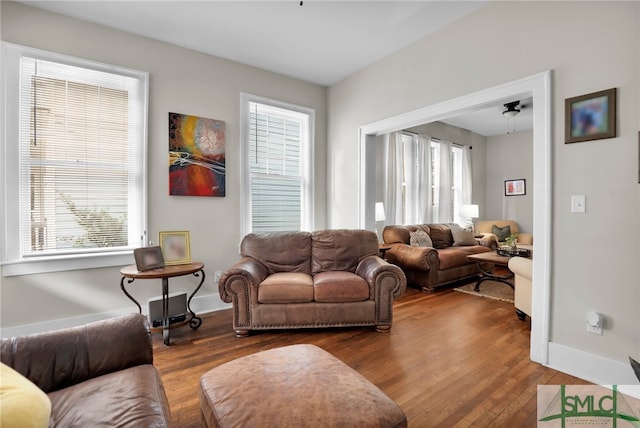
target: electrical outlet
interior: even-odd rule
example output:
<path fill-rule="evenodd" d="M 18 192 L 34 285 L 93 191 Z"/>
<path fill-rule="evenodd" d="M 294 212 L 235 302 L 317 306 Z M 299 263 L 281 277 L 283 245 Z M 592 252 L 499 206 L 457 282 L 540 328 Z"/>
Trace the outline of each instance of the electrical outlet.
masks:
<path fill-rule="evenodd" d="M 603 331 L 602 327 L 603 321 L 602 317 L 599 313 L 591 311 L 587 314 L 586 331 L 593 334 L 602 335 Z"/>
<path fill-rule="evenodd" d="M 216 285 L 218 284 L 221 277 L 222 273 L 221 271 L 216 271 L 215 274 L 214 278 L 214 282 Z"/>
<path fill-rule="evenodd" d="M 594 334 L 601 335 L 603 334 L 602 329 L 602 327 L 598 326 L 592 326 L 587 323 L 586 331 Z"/>

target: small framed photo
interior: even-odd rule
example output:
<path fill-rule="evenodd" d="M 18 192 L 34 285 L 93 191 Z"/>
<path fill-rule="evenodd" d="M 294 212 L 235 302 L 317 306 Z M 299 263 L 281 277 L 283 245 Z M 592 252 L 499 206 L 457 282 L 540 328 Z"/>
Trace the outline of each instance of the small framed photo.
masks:
<path fill-rule="evenodd" d="M 526 194 L 526 179 L 514 179 L 512 180 L 505 180 L 504 184 L 504 188 L 505 196 L 517 196 Z"/>
<path fill-rule="evenodd" d="M 134 249 L 134 256 L 136 263 L 137 269 L 141 272 L 156 269 L 163 268 L 165 265 L 162 250 L 160 246 L 155 246 L 151 247 L 146 247 Z"/>
<path fill-rule="evenodd" d="M 565 143 L 572 143 L 616 137 L 616 102 L 617 88 L 609 89 L 580 96 L 566 99 L 565 102 Z"/>
<path fill-rule="evenodd" d="M 164 258 L 164 263 L 167 265 L 172 265 L 187 264 L 191 263 L 190 244 L 190 236 L 189 231 L 161 231 L 159 234 L 159 240 Z"/>

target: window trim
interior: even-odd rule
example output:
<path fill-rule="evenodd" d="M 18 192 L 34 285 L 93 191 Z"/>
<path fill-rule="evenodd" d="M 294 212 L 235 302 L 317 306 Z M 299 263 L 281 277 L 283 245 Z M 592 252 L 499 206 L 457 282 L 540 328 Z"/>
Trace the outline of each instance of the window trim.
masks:
<path fill-rule="evenodd" d="M 302 197 L 303 213 L 300 226 L 304 230 L 313 230 L 315 221 L 314 167 L 313 159 L 315 151 L 315 109 L 301 106 L 247 93 L 240 92 L 240 151 L 242 170 L 240 181 L 240 186 L 242 193 L 241 226 L 241 234 L 240 239 L 252 231 L 251 222 L 251 203 L 250 178 L 248 138 L 250 134 L 249 112 L 249 103 L 254 102 L 301 113 L 309 116 L 308 133 L 308 145 L 301 148 L 303 156 L 301 164 L 304 179 Z"/>
<path fill-rule="evenodd" d="M 141 71 L 93 61 L 15 44 L 2 42 L 2 52 L 4 80 L 4 115 L 0 120 L 5 131 L 1 138 L 3 154 L 2 199 L 6 207 L 0 214 L 0 223 L 5 238 L 2 243 L 1 255 L 2 276 L 11 276 L 115 266 L 131 263 L 134 245 L 124 249 L 101 252 L 94 250 L 79 254 L 59 254 L 38 256 L 30 255 L 25 257 L 20 254 L 20 220 L 19 205 L 11 202 L 20 200 L 20 186 L 8 185 L 20 179 L 19 144 L 8 144 L 9 141 L 19 141 L 20 105 L 20 57 L 26 56 L 73 66 L 120 74 L 135 78 L 140 81 L 139 102 L 143 103 L 140 109 L 140 143 L 137 148 L 140 159 L 139 180 L 141 202 L 140 207 L 140 217 L 141 245 L 146 244 L 147 216 L 147 174 L 149 73 Z"/>

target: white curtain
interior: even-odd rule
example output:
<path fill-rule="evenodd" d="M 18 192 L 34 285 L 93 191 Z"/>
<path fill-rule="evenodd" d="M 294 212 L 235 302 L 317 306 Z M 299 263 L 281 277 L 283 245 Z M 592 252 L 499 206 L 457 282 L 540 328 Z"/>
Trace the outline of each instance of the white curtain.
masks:
<path fill-rule="evenodd" d="M 461 201 L 461 205 L 466 205 L 472 203 L 472 182 L 471 155 L 471 148 L 468 146 L 463 146 L 462 167 L 462 172 Z"/>
<path fill-rule="evenodd" d="M 403 224 L 402 183 L 402 178 L 403 169 L 402 165 L 403 159 L 403 149 L 402 136 L 401 132 L 394 132 L 384 135 L 383 141 L 384 153 L 384 186 L 383 199 L 386 215 L 386 224 Z"/>
<path fill-rule="evenodd" d="M 439 164 L 440 168 L 439 181 L 439 199 L 437 209 L 434 215 L 433 223 L 447 223 L 453 221 L 452 192 L 452 160 L 451 151 L 452 143 L 449 141 L 440 141 L 440 157 Z"/>
<path fill-rule="evenodd" d="M 404 219 L 403 224 L 414 224 L 417 211 L 417 197 L 418 173 L 416 161 L 417 149 L 417 135 L 408 136 L 406 133 L 403 137 L 403 149 L 404 161 L 403 165 L 404 195 Z"/>
<path fill-rule="evenodd" d="M 404 144 L 402 132 L 394 132 L 384 135 L 383 140 L 384 190 L 382 198 L 386 213 L 386 224 L 413 224 L 448 223 L 455 220 L 453 193 L 453 168 L 452 141 L 438 141 L 435 154 L 437 162 L 434 179 L 432 168 L 432 138 L 427 135 L 416 135 Z M 462 167 L 455 184 L 461 187 L 460 192 L 456 192 L 455 206 L 459 207 L 463 204 L 470 204 L 472 199 L 471 153 L 468 146 L 462 148 Z M 434 186 L 437 194 L 437 205 L 433 206 Z"/>
<path fill-rule="evenodd" d="M 432 219 L 433 215 L 432 208 L 433 203 L 432 198 L 432 185 L 431 162 L 431 137 L 427 135 L 419 135 L 417 139 L 417 160 L 418 164 L 417 169 L 417 183 L 415 195 L 416 205 L 416 215 L 414 224 L 425 224 L 432 223 Z"/>

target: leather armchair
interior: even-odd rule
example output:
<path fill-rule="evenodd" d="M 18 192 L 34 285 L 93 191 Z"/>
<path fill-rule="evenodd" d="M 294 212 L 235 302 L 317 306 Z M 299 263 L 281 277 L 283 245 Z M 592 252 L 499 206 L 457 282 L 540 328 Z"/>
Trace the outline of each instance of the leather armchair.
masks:
<path fill-rule="evenodd" d="M 149 327 L 145 315 L 132 314 L 125 316 L 96 322 L 77 327 L 37 334 L 1 339 L 0 360 L 27 378 L 48 395 L 51 402 L 51 415 L 48 427 L 96 427 L 101 426 L 136 427 L 170 427 L 171 417 L 168 402 L 159 373 L 153 364 L 153 351 Z"/>
<path fill-rule="evenodd" d="M 378 236 L 372 231 L 343 229 L 311 232 L 282 232 L 259 234 L 250 234 L 244 237 L 241 244 L 242 259 L 222 274 L 218 285 L 221 299 L 233 305 L 233 327 L 237 336 L 247 336 L 251 330 L 361 326 L 375 326 L 378 331 L 387 331 L 391 328 L 393 300 L 403 294 L 406 287 L 406 277 L 400 268 L 385 261 L 378 256 Z"/>
<path fill-rule="evenodd" d="M 531 317 L 532 309 L 532 260 L 527 258 L 519 257 L 514 257 L 509 260 L 508 267 L 514 274 L 514 302 L 518 318 L 524 320 L 527 315 Z"/>

